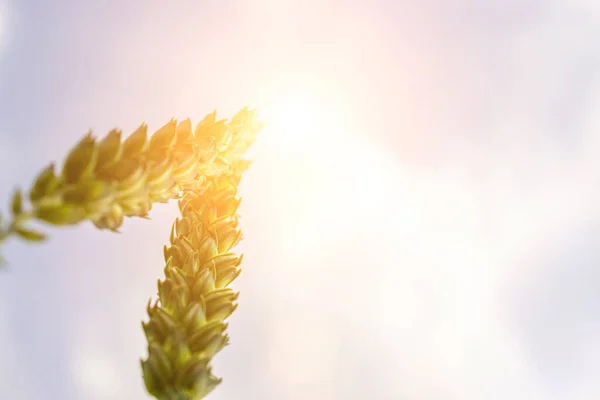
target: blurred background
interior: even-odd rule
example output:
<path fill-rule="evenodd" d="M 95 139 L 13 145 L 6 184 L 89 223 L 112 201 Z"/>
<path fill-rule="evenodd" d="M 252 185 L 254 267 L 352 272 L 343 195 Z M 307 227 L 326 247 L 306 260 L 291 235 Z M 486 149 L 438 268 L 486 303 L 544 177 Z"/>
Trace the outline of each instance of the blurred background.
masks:
<path fill-rule="evenodd" d="M 250 155 L 255 161 L 241 184 L 244 271 L 233 286 L 241 292 L 239 308 L 229 322 L 232 344 L 216 357 L 213 371 L 225 381 L 208 397 L 212 400 L 465 399 L 583 400 L 600 398 L 600 185 L 600 5 L 594 0 L 414 1 L 241 0 L 213 1 L 82 1 L 0 0 L 0 189 L 6 210 L 14 186 L 28 187 L 37 173 L 51 161 L 62 161 L 70 147 L 90 129 L 102 136 L 115 126 L 131 133 L 143 120 L 156 130 L 172 117 L 197 121 L 214 109 L 227 118 L 246 104 L 259 108 L 268 124 Z M 147 354 L 141 324 L 148 299 L 155 296 L 157 279 L 163 275 L 162 249 L 178 211 L 175 204 L 155 206 L 151 221 L 127 219 L 121 235 L 97 231 L 90 223 L 67 229 L 48 229 L 52 240 L 39 246 L 12 240 L 2 247 L 11 269 L 0 273 L 0 398 L 16 400 L 61 399 L 147 399 L 138 360 Z"/>

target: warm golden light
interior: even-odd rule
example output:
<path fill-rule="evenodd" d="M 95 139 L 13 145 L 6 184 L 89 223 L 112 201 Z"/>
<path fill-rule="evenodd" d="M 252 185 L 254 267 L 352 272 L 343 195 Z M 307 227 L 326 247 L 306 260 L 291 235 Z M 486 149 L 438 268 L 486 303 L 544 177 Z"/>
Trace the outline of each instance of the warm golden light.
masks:
<path fill-rule="evenodd" d="M 285 134 L 289 135 L 294 138 L 301 138 L 313 134 L 318 127 L 319 111 L 310 100 L 302 99 L 292 99 L 281 104 L 276 108 L 275 113 L 276 123 L 285 129 Z"/>
<path fill-rule="evenodd" d="M 283 141 L 290 145 L 302 145 L 324 136 L 328 135 L 327 129 L 328 121 L 331 117 L 326 114 L 331 111 L 323 107 L 316 98 L 301 94 L 290 94 L 277 100 L 269 109 L 265 110 L 264 115 L 271 132 L 277 132 L 278 137 L 276 141 Z"/>
<path fill-rule="evenodd" d="M 261 117 L 267 124 L 265 128 L 261 133 L 263 142 L 267 142 L 279 151 L 305 152 L 316 153 L 327 152 L 330 156 L 338 152 L 339 146 L 348 143 L 350 136 L 356 136 L 356 129 L 352 130 L 348 126 L 355 126 L 356 117 L 345 107 L 347 103 L 339 86 L 334 80 L 315 74 L 307 74 L 303 75 L 297 72 L 291 71 L 275 78 L 268 84 L 258 100 L 261 112 Z"/>

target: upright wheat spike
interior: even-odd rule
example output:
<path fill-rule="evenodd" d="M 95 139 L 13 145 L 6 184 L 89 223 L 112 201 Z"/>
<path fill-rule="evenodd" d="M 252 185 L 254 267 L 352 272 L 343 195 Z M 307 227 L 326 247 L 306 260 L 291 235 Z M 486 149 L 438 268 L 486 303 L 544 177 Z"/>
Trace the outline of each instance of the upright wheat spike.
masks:
<path fill-rule="evenodd" d="M 216 120 L 216 112 L 209 114 L 193 129 L 189 119 L 178 124 L 174 119 L 147 138 L 147 128 L 144 123 L 122 143 L 121 132 L 115 129 L 99 142 L 89 133 L 70 151 L 58 175 L 53 163 L 41 172 L 29 190 L 30 209 L 25 208 L 22 190 L 16 190 L 11 200 L 11 222 L 3 223 L 0 214 L 0 244 L 12 235 L 31 241 L 43 241 L 47 236 L 26 226 L 27 222 L 35 219 L 54 225 L 74 225 L 86 220 L 92 221 L 99 229 L 118 230 L 125 217 L 147 217 L 153 203 L 177 199 L 182 216 L 175 221 L 171 232 L 170 247 L 165 246 L 165 279 L 158 282 L 158 301 L 148 303 L 149 321 L 142 324 L 148 343 L 148 358 L 140 362 L 147 391 L 160 400 L 199 400 L 209 393 L 221 380 L 212 375 L 209 362 L 228 342 L 225 321 L 236 308 L 237 294 L 227 287 L 239 274 L 242 257 L 230 251 L 240 240 L 237 211 L 240 201 L 236 190 L 243 172 L 251 164 L 243 156 L 262 127 L 255 112 L 244 108 L 230 120 Z"/>
<path fill-rule="evenodd" d="M 170 247 L 165 246 L 165 279 L 158 282 L 158 299 L 154 305 L 148 304 L 149 322 L 142 324 L 148 341 L 148 358 L 141 362 L 147 390 L 159 400 L 199 400 L 209 393 L 221 380 L 212 375 L 209 364 L 214 355 L 228 343 L 225 321 L 236 308 L 237 293 L 226 287 L 239 275 L 242 257 L 230 251 L 241 239 L 236 212 L 240 203 L 237 193 L 237 187 L 242 173 L 250 164 L 240 156 L 252 142 L 257 131 L 254 115 L 246 112 L 233 118 L 231 126 L 234 131 L 230 144 L 221 150 L 220 156 L 226 168 L 220 168 L 220 173 L 209 178 L 197 188 L 184 191 L 183 198 L 178 202 L 183 217 L 175 221 L 171 232 Z"/>

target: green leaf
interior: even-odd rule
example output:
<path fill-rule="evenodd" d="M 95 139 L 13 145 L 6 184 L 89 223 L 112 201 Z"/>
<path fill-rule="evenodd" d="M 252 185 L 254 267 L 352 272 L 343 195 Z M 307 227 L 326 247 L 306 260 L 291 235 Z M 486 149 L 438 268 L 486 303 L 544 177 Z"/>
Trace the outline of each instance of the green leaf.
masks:
<path fill-rule="evenodd" d="M 35 242 L 39 242 L 43 241 L 47 239 L 47 236 L 43 233 L 32 230 L 25 228 L 19 227 L 15 229 L 15 231 L 20 237 L 28 241 Z"/>
<path fill-rule="evenodd" d="M 22 191 L 19 189 L 17 189 L 12 197 L 11 206 L 12 213 L 16 216 L 22 214 L 23 210 L 23 200 Z"/>

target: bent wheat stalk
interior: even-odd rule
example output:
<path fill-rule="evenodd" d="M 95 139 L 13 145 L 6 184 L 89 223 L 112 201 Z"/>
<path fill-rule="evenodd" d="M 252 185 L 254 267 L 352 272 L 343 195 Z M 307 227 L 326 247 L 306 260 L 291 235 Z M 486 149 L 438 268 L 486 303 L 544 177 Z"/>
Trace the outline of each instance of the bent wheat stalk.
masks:
<path fill-rule="evenodd" d="M 149 321 L 141 323 L 148 341 L 148 358 L 141 361 L 145 385 L 149 393 L 161 400 L 198 400 L 208 394 L 221 380 L 211 374 L 210 361 L 228 342 L 225 321 L 237 307 L 237 294 L 227 287 L 239 274 L 242 257 L 230 251 L 240 240 L 237 211 L 240 201 L 236 191 L 242 173 L 251 164 L 243 156 L 262 127 L 255 111 L 244 108 L 230 120 L 216 120 L 216 112 L 209 114 L 193 129 L 189 119 L 178 124 L 174 119 L 147 138 L 147 125 L 143 124 L 131 135 L 121 142 L 121 131 L 115 129 L 99 141 L 89 133 L 70 151 L 60 172 L 51 164 L 41 172 L 29 190 L 30 208 L 26 209 L 22 190 L 16 190 L 11 201 L 11 220 L 4 224 L 0 217 L 0 244 L 10 237 L 17 236 L 29 241 L 42 241 L 47 236 L 26 226 L 30 220 L 38 220 L 53 225 L 75 225 L 87 219 L 100 229 L 118 231 L 125 217 L 147 217 L 154 203 L 178 199 L 182 216 L 173 225 L 169 247 L 165 246 L 165 279 L 158 282 L 158 301 L 148 304 Z"/>

